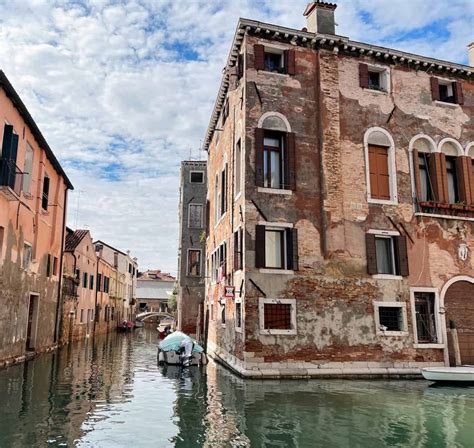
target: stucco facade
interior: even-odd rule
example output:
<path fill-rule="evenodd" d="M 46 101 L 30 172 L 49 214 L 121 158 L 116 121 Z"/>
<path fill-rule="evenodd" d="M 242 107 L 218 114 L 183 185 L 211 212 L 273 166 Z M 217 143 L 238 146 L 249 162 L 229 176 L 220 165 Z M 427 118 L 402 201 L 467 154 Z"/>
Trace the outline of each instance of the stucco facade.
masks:
<path fill-rule="evenodd" d="M 240 19 L 207 136 L 210 219 L 207 241 L 206 308 L 209 318 L 208 352 L 244 376 L 393 375 L 418 373 L 421 366 L 446 364 L 451 357 L 449 321 L 463 308 L 469 315 L 464 319 L 454 319 L 468 347 L 474 335 L 474 271 L 472 261 L 474 221 L 474 130 L 472 126 L 474 91 L 470 67 L 350 41 L 345 37 L 320 32 L 301 31 Z M 390 267 L 383 266 L 382 245 L 389 245 Z M 226 285 L 235 286 L 235 298 L 224 298 Z M 283 165 L 275 175 L 271 152 L 282 155 L 274 162 Z M 455 91 L 446 101 L 437 84 Z M 224 190 L 228 203 L 215 197 Z M 219 173 L 227 169 L 224 186 Z M 333 8 L 322 1 L 316 7 Z M 470 358 L 469 348 L 464 349 L 465 360 Z M 425 316 L 424 305 L 433 309 Z M 429 323 L 429 332 L 420 327 Z M 382 168 L 373 167 L 378 159 Z M 425 172 L 430 195 L 426 190 Z"/>
<path fill-rule="evenodd" d="M 67 192 L 72 186 L 44 138 L 16 92 L 3 73 L 0 71 L 0 116 L 1 120 L 0 137 L 2 144 L 0 160 L 0 304 L 2 311 L 0 318 L 0 364 L 14 360 L 23 359 L 25 355 L 52 349 L 57 345 L 60 323 L 60 303 L 61 267 L 67 199 Z"/>
<path fill-rule="evenodd" d="M 179 237 L 178 282 L 178 296 L 177 300 L 178 314 L 178 329 L 194 336 L 201 340 L 202 338 L 203 321 L 205 245 L 204 240 L 206 224 L 206 199 L 208 182 L 207 177 L 207 161 L 183 161 L 181 165 L 179 218 L 180 226 Z"/>

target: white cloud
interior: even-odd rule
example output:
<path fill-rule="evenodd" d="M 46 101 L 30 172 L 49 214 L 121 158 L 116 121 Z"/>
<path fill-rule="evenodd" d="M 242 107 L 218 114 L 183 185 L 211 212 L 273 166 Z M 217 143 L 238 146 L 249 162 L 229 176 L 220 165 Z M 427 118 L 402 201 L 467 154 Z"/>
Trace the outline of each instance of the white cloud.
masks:
<path fill-rule="evenodd" d="M 190 155 L 198 157 L 198 147 L 206 129 L 237 21 L 239 16 L 299 28 L 306 24 L 302 14 L 307 0 L 212 1 L 134 0 L 123 2 L 97 0 L 82 2 L 24 0 L 20 2 L 0 1 L 0 65 L 21 95 L 78 190 L 70 196 L 70 225 L 74 225 L 79 191 L 80 197 L 77 226 L 90 228 L 95 238 L 103 239 L 137 256 L 142 268 L 156 267 L 176 272 L 178 223 L 179 162 Z M 452 0 L 449 4 L 419 0 L 340 0 L 336 15 L 339 33 L 361 41 L 390 46 L 441 58 L 465 62 L 468 36 L 472 34 L 473 4 L 468 0 Z M 415 31 L 429 27 L 429 35 Z"/>

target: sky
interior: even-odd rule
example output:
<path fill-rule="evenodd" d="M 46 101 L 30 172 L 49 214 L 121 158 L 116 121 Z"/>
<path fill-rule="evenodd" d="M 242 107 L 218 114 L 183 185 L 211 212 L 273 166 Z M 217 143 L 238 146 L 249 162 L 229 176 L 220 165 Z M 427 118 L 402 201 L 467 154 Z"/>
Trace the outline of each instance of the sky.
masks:
<path fill-rule="evenodd" d="M 0 66 L 22 98 L 75 187 L 69 197 L 68 226 L 89 229 L 93 236 L 137 257 L 140 269 L 157 268 L 175 275 L 177 271 L 179 180 L 180 161 L 187 159 L 206 159 L 206 152 L 200 151 L 238 19 L 243 17 L 300 29 L 305 25 L 304 11 L 307 0 L 236 0 L 214 1 L 180 0 L 80 1 L 0 0 Z M 337 33 L 355 40 L 389 47 L 460 63 L 467 63 L 467 44 L 474 39 L 474 2 L 470 0 L 339 0 L 336 12 Z"/>

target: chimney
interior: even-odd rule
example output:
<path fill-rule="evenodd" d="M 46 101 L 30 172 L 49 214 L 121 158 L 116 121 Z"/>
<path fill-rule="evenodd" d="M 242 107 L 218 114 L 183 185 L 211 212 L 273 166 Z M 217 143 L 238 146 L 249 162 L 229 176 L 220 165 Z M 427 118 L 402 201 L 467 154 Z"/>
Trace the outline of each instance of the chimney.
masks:
<path fill-rule="evenodd" d="M 468 54 L 469 66 L 474 67 L 474 42 L 471 42 L 468 46 Z"/>
<path fill-rule="evenodd" d="M 337 6 L 336 4 L 326 2 L 318 0 L 308 4 L 303 14 L 307 20 L 307 28 L 308 32 L 324 34 L 335 34 L 335 18 L 334 13 Z"/>

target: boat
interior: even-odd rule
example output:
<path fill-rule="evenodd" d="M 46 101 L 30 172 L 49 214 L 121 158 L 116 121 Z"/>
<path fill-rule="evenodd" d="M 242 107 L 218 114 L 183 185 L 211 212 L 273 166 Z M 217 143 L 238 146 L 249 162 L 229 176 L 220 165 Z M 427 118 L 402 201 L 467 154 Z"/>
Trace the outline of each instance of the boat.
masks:
<path fill-rule="evenodd" d="M 179 331 L 175 331 L 167 336 L 159 343 L 158 354 L 158 363 L 161 365 L 165 364 L 170 365 L 176 365 L 184 367 L 203 365 L 207 363 L 207 358 L 203 348 L 192 338 L 184 333 Z"/>
<path fill-rule="evenodd" d="M 435 367 L 423 368 L 421 372 L 424 378 L 431 381 L 440 382 L 448 382 L 462 384 L 470 384 L 474 385 L 474 366 L 459 366 L 455 367 Z"/>

